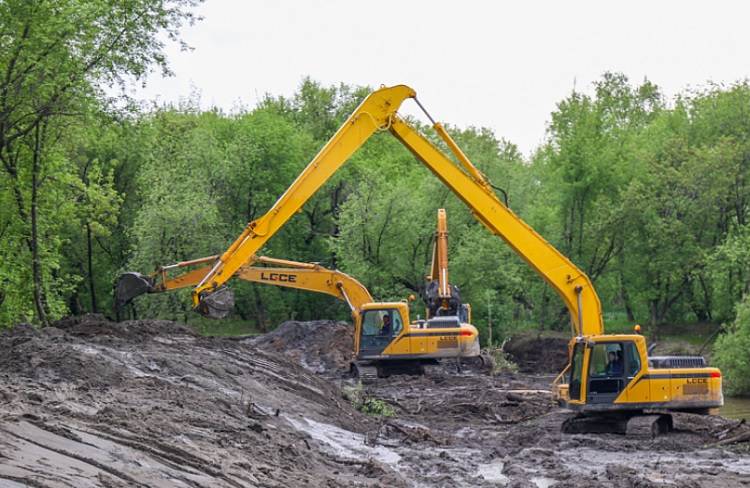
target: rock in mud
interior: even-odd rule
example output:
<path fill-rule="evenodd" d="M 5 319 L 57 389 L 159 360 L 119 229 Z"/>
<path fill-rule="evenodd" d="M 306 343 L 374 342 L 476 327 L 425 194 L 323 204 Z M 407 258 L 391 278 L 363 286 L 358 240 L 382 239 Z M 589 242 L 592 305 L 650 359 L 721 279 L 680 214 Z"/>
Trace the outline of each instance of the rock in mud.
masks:
<path fill-rule="evenodd" d="M 553 337 L 543 336 L 531 333 L 524 333 L 513 336 L 504 346 L 504 350 L 513 362 L 519 366 L 519 370 L 524 373 L 549 374 L 556 374 L 563 370 L 567 364 L 568 339 L 561 337 Z"/>

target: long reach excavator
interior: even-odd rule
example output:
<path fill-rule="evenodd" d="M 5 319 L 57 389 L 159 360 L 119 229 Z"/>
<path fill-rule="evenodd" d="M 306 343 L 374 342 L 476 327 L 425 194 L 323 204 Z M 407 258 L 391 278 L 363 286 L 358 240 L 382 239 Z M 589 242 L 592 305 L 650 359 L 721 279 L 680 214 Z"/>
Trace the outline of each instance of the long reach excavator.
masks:
<path fill-rule="evenodd" d="M 222 297 L 225 284 L 243 266 L 254 263 L 261 248 L 374 133 L 387 130 L 468 206 L 475 217 L 492 233 L 500 237 L 555 290 L 569 311 L 573 334 L 569 347 L 569 364 L 553 383 L 553 393 L 559 404 L 578 414 L 563 425 L 565 431 L 590 428 L 594 430 L 628 431 L 631 423 L 654 434 L 670 430 L 672 422 L 670 411 L 709 413 L 724 403 L 719 369 L 707 367 L 701 357 L 649 357 L 645 337 L 636 332 L 632 334 L 605 334 L 600 301 L 588 276 L 502 203 L 488 180 L 463 152 L 441 124 L 433 119 L 418 100 L 413 89 L 404 85 L 379 88 L 368 95 L 266 214 L 250 223 L 233 243 L 203 271 L 192 293 L 194 307 L 201 313 L 212 314 L 214 307 L 223 314 Z M 448 151 L 444 151 L 397 113 L 406 99 L 413 99 L 430 121 L 435 132 Z"/>
<path fill-rule="evenodd" d="M 470 322 L 470 306 L 459 301 L 458 288 L 448 283 L 447 228 L 445 211 L 441 208 L 438 212 L 438 226 L 433 252 L 432 273 L 427 278 L 427 289 L 449 290 L 440 294 L 426 293 L 436 305 L 427 307 L 427 318 L 410 321 L 408 301 L 392 302 L 375 302 L 367 288 L 354 278 L 340 271 L 329 269 L 315 263 L 306 263 L 260 256 L 255 261 L 255 266 L 241 266 L 234 275 L 244 281 L 327 294 L 342 300 L 349 306 L 354 324 L 354 360 L 351 365 L 351 374 L 365 380 L 397 373 L 424 374 L 426 368 L 444 360 L 456 360 L 459 367 L 462 361 L 489 367 L 491 360 L 481 355 L 477 329 Z M 147 276 L 132 272 L 123 274 L 117 284 L 116 300 L 121 307 L 143 293 L 158 293 L 193 286 L 209 271 L 207 265 L 170 278 L 169 272 L 212 262 L 217 255 L 161 267 L 155 272 Z M 233 295 L 228 288 L 223 293 L 221 309 L 214 303 L 213 311 L 222 315 L 229 312 L 233 306 Z"/>

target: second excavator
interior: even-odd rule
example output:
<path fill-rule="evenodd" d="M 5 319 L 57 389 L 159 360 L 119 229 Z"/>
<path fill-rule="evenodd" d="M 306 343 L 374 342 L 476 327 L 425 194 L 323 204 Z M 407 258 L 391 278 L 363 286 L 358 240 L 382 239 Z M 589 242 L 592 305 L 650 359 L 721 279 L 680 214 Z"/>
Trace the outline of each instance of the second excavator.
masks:
<path fill-rule="evenodd" d="M 431 273 L 427 278 L 427 318 L 410 321 L 408 300 L 393 302 L 375 302 L 366 287 L 354 278 L 338 270 L 332 270 L 315 263 L 306 263 L 260 256 L 255 261 L 256 265 L 240 267 L 234 276 L 245 281 L 327 294 L 342 300 L 349 306 L 354 324 L 354 352 L 351 373 L 363 379 L 388 376 L 396 373 L 423 374 L 425 368 L 446 360 L 456 361 L 459 367 L 462 360 L 489 366 L 491 361 L 481 355 L 477 329 L 470 322 L 470 306 L 460 302 L 457 287 L 448 283 L 447 226 L 445 211 L 441 208 L 438 212 L 438 228 L 435 235 Z M 116 300 L 120 307 L 142 294 L 164 292 L 195 285 L 208 270 L 205 266 L 193 269 L 174 277 L 168 276 L 172 270 L 182 270 L 215 261 L 216 255 L 162 267 L 148 277 L 137 273 L 126 273 L 120 277 L 116 289 Z M 212 312 L 216 315 L 229 314 L 235 298 L 229 288 L 223 288 L 221 299 L 214 302 Z"/>

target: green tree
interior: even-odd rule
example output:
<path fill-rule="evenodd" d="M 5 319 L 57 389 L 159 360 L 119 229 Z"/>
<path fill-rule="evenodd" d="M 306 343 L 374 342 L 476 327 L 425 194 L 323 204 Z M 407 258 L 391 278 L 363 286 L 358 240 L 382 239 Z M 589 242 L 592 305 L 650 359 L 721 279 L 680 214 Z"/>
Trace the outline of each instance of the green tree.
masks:
<path fill-rule="evenodd" d="M 17 224 L 11 227 L 25 244 L 24 254 L 30 262 L 33 301 L 36 320 L 45 325 L 50 314 L 59 314 L 62 309 L 49 302 L 59 301 L 61 288 L 50 284 L 59 266 L 60 241 L 54 231 L 44 236 L 44 207 L 57 208 L 51 195 L 64 190 L 56 183 L 75 173 L 60 150 L 60 142 L 73 119 L 98 108 L 104 97 L 104 88 L 131 78 L 140 78 L 154 66 L 167 70 L 163 53 L 164 35 L 175 40 L 180 24 L 193 19 L 189 8 L 196 4 L 195 0 L 63 1 L 41 1 L 9 0 L 0 4 L 0 145 L 0 163 L 13 199 Z M 24 287 L 6 289 L 14 293 L 24 291 Z"/>
<path fill-rule="evenodd" d="M 630 316 L 632 307 L 625 281 L 619 280 L 619 286 L 613 286 L 606 272 L 612 263 L 616 261 L 625 244 L 623 237 L 622 197 L 626 187 L 640 169 L 632 155 L 636 138 L 663 108 L 663 100 L 658 88 L 648 80 L 638 86 L 632 86 L 623 74 L 607 73 L 596 83 L 594 97 L 575 92 L 559 103 L 548 129 L 548 141 L 536 154 L 533 161 L 544 187 L 550 191 L 539 204 L 556 209 L 559 221 L 548 238 L 600 286 L 600 291 L 610 291 L 604 302 L 624 301 Z M 566 316 L 565 310 L 561 309 L 558 321 Z"/>
<path fill-rule="evenodd" d="M 750 348 L 750 294 L 737 306 L 735 321 L 727 326 L 727 332 L 718 337 L 713 348 L 713 362 L 721 369 L 724 376 L 727 393 L 734 395 L 750 395 L 750 357 L 747 352 Z"/>

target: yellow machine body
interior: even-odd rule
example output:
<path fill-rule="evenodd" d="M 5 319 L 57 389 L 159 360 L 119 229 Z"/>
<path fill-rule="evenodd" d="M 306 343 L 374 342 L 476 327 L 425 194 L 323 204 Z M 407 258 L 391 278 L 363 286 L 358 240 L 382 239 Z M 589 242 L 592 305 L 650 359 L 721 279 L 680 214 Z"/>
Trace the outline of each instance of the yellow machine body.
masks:
<path fill-rule="evenodd" d="M 478 357 L 480 353 L 478 331 L 472 324 L 458 323 L 450 327 L 438 327 L 427 321 L 410 322 L 408 306 L 405 302 L 363 304 L 362 313 L 358 326 L 359 332 L 355 334 L 355 346 L 360 360 L 462 358 Z M 393 333 L 388 336 L 380 335 L 378 327 L 383 325 L 381 319 L 386 315 L 394 317 L 391 322 L 394 326 Z"/>
<path fill-rule="evenodd" d="M 702 365 L 702 357 L 649 357 L 645 338 L 638 334 L 607 334 L 575 337 L 569 344 L 570 361 L 568 366 L 555 380 L 553 390 L 556 400 L 563 406 L 581 413 L 604 413 L 651 410 L 687 411 L 699 413 L 709 413 L 723 404 L 722 381 L 720 370 Z M 621 352 L 622 362 L 620 370 L 607 368 L 607 356 L 613 353 L 617 356 Z"/>

